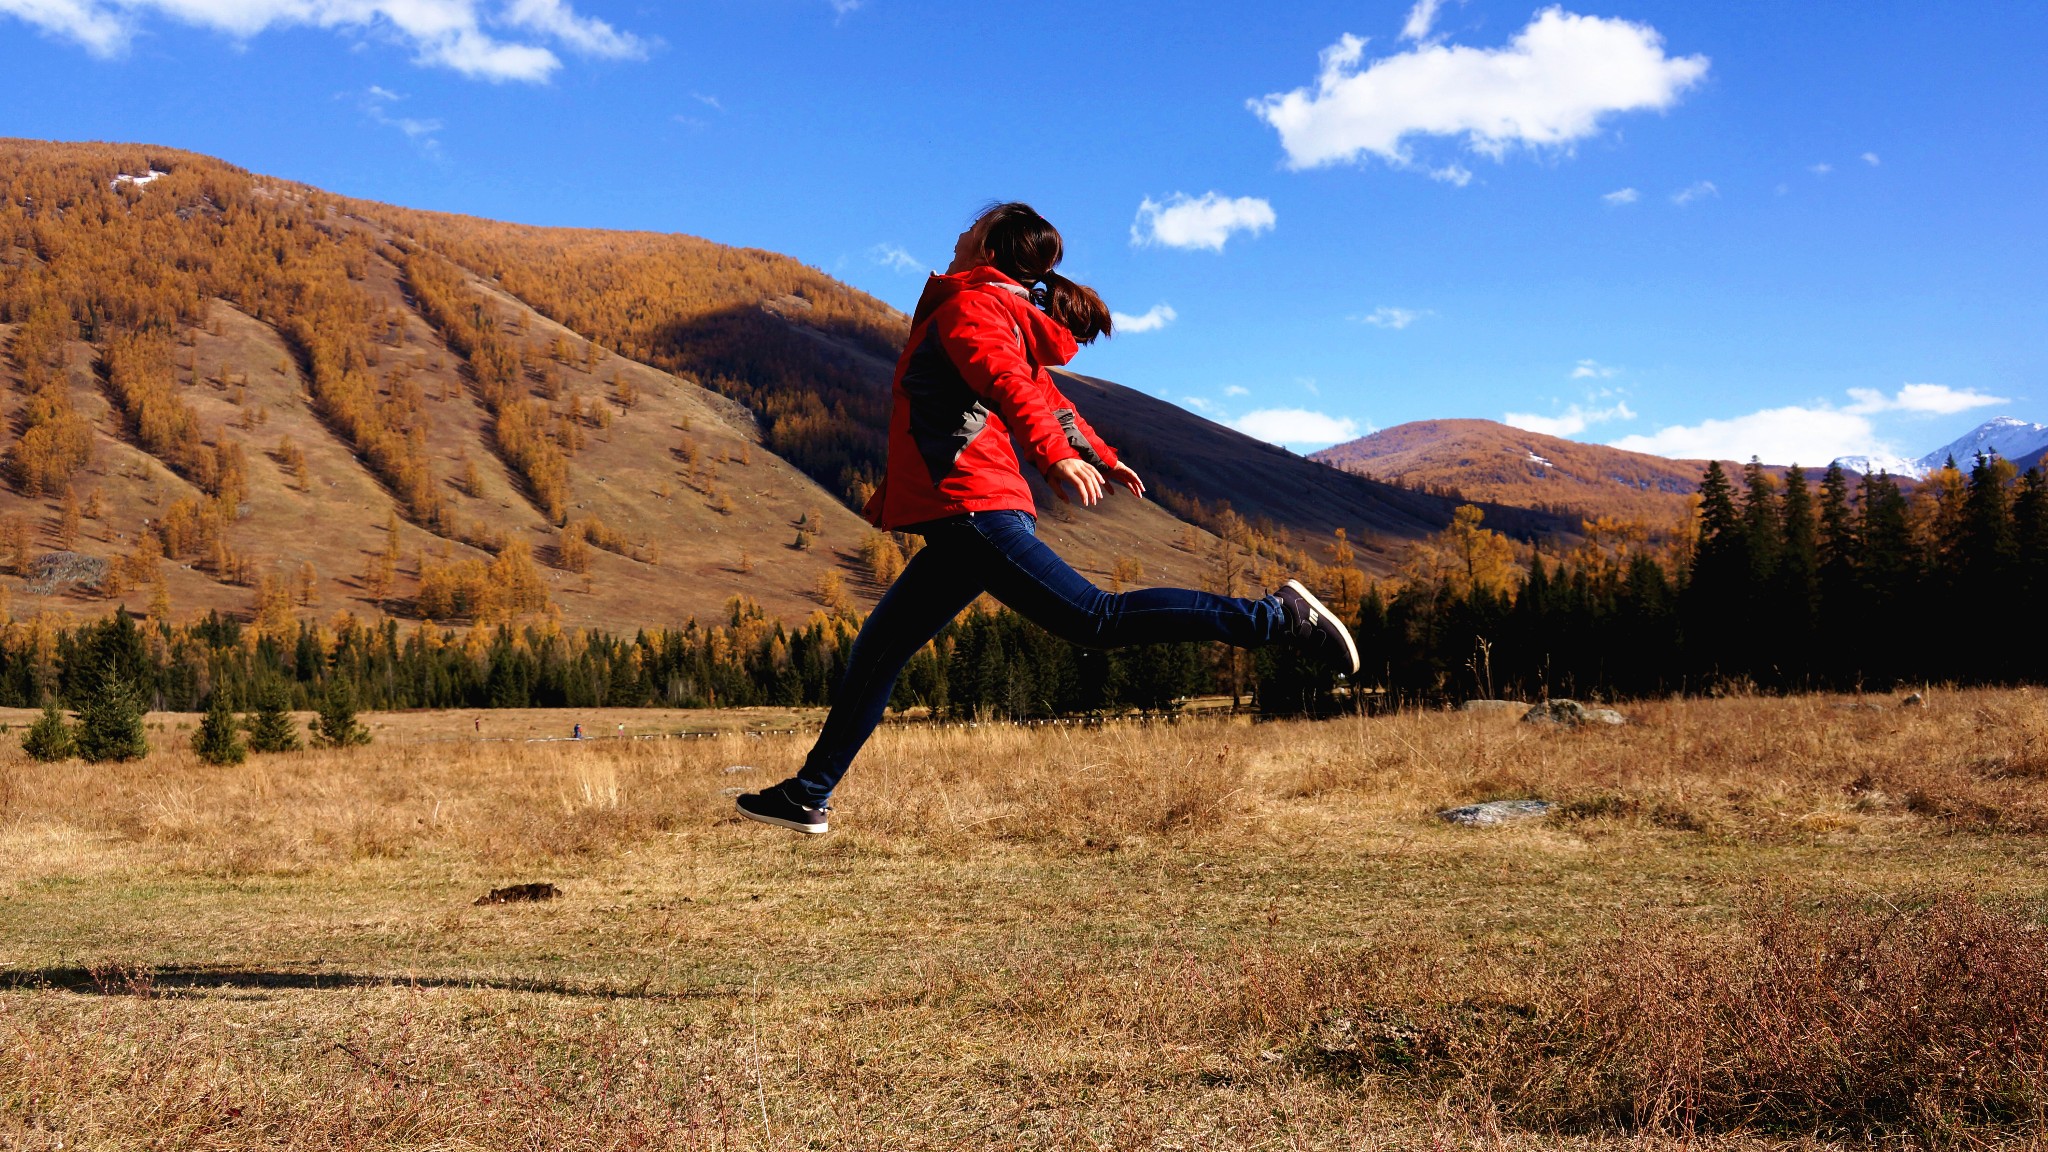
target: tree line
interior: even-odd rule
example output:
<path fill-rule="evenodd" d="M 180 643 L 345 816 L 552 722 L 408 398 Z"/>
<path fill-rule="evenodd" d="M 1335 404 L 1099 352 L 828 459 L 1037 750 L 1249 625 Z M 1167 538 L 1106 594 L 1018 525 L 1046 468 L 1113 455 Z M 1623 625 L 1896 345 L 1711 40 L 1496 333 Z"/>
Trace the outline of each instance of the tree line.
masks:
<path fill-rule="evenodd" d="M 1468 571 L 1454 563 L 1431 578 L 1371 589 L 1356 613 L 1367 684 L 1395 699 L 1423 702 L 1495 695 L 1593 695 L 1624 697 L 1748 688 L 1770 691 L 1887 691 L 1905 682 L 2008 683 L 2040 679 L 2048 646 L 2048 478 L 2038 466 L 2021 476 L 2006 459 L 1981 456 L 1965 471 L 1952 463 L 1910 488 L 1882 473 L 1855 479 L 1831 465 L 1816 484 L 1796 465 L 1779 480 L 1754 461 L 1733 478 L 1717 462 L 1705 469 L 1694 520 L 1659 543 L 1637 525 L 1589 524 L 1586 543 L 1565 557 L 1533 556 L 1525 570 L 1499 562 L 1507 541 L 1486 541 L 1489 555 Z"/>

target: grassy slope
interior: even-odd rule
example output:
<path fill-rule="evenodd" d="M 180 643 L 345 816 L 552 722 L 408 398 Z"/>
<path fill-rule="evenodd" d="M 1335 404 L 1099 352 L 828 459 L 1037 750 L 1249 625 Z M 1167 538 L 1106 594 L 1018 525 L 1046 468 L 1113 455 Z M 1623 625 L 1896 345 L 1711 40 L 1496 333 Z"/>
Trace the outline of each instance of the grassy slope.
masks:
<path fill-rule="evenodd" d="M 1597 1126 L 1556 1134 L 1540 1114 L 1517 1117 L 1511 1072 L 1546 1058 L 1496 1041 L 1464 1056 L 1465 1078 L 1417 1081 L 1397 1064 L 1358 1064 L 1332 1036 L 1342 1021 L 1421 1021 L 1440 1002 L 1462 1020 L 1494 1003 L 1539 1005 L 1647 924 L 1700 940 L 1726 937 L 1758 891 L 1880 910 L 1942 888 L 2042 908 L 2048 709 L 2033 692 L 1935 693 L 1924 711 L 1852 711 L 1833 698 L 1645 703 L 1630 729 L 1573 734 L 1448 713 L 1329 723 L 1065 730 L 886 730 L 848 780 L 834 835 L 815 842 L 732 822 L 722 790 L 793 768 L 802 740 L 387 746 L 206 769 L 179 751 L 113 769 L 0 762 L 0 999 L 0 1131 L 24 1146 L 118 1147 L 156 1140 L 186 1146 L 600 1147 L 1517 1148 L 1626 1144 Z M 1532 793 L 1571 803 L 1576 817 L 1477 833 L 1429 816 L 1450 803 Z M 473 907 L 488 887 L 540 879 L 566 890 L 552 905 Z M 1782 1137 L 1762 1131 L 1707 1143 L 1775 1148 Z"/>
<path fill-rule="evenodd" d="M 1539 434 L 1486 420 L 1447 419 L 1410 422 L 1316 452 L 1312 458 L 1349 471 L 1418 486 L 1455 490 L 1473 499 L 1497 501 L 1524 508 L 1547 508 L 1587 516 L 1609 515 L 1664 528 L 1679 522 L 1688 514 L 1690 496 L 1696 493 L 1706 461 L 1669 459 Z M 1723 461 L 1731 476 L 1740 472 L 1739 463 Z M 1820 472 L 1808 464 L 1808 476 L 1816 481 Z"/>

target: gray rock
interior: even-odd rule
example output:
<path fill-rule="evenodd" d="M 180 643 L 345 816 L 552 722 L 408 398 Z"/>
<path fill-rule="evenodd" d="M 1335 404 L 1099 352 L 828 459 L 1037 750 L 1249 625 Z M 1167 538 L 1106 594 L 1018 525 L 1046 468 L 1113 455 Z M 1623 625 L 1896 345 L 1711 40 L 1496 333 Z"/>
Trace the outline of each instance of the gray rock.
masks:
<path fill-rule="evenodd" d="M 1925 700 L 1921 692 L 1914 692 L 1904 698 L 1900 702 L 1899 706 L 1903 708 L 1910 707 L 1921 707 L 1925 706 Z"/>
<path fill-rule="evenodd" d="M 1494 714 L 1527 710 L 1527 706 L 1524 702 L 1500 699 L 1471 699 L 1461 703 L 1458 710 L 1465 713 Z"/>
<path fill-rule="evenodd" d="M 1610 709 L 1589 707 L 1575 700 L 1559 699 L 1544 702 L 1529 708 L 1522 718 L 1525 723 L 1546 723 L 1570 727 L 1592 724 L 1615 726 L 1627 724 L 1627 718 L 1617 711 Z"/>
<path fill-rule="evenodd" d="M 31 561 L 27 573 L 27 591 L 34 595 L 48 595 L 64 587 L 75 585 L 90 589 L 98 588 L 106 579 L 111 564 L 106 559 L 68 551 L 41 554 Z"/>
<path fill-rule="evenodd" d="M 1552 808 L 1549 802 L 1531 799 L 1484 802 L 1440 811 L 1437 815 L 1447 822 L 1470 827 L 1488 827 L 1540 817 Z"/>

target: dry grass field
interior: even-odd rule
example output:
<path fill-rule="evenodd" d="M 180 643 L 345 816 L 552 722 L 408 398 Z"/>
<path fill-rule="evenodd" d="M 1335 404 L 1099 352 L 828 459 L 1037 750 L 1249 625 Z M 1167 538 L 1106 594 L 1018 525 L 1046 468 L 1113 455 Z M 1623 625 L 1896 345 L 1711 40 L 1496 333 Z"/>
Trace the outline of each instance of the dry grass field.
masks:
<path fill-rule="evenodd" d="M 1642 703 L 1628 728 L 1575 732 L 1449 712 L 1312 723 L 884 730 L 843 788 L 831 836 L 811 840 L 733 820 L 725 793 L 791 770 L 806 742 L 784 736 L 559 744 L 397 742 L 209 768 L 179 748 L 127 766 L 33 765 L 10 748 L 0 760 L 0 1148 L 1322 1149 L 2029 1146 L 2048 1133 L 2048 695 L 1934 691 L 1923 709 L 1869 708 L 1839 697 Z M 1540 821 L 1490 829 L 1455 828 L 1432 814 L 1457 802 L 1535 796 L 1558 804 Z M 551 902 L 477 906 L 489 888 L 545 880 L 562 890 Z"/>

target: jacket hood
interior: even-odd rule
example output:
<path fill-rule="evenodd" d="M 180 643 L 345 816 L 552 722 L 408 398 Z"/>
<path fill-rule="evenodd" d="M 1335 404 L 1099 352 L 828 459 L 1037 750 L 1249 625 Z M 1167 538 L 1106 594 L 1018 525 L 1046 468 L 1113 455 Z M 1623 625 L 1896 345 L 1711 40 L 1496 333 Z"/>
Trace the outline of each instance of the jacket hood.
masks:
<path fill-rule="evenodd" d="M 980 288 L 1006 298 L 1033 362 L 1043 367 L 1064 366 L 1077 354 L 1079 345 L 1072 333 L 1033 304 L 1028 289 L 992 267 L 983 265 L 955 274 L 932 273 L 914 313 L 913 323 L 920 322 L 942 303 L 963 291 Z"/>

